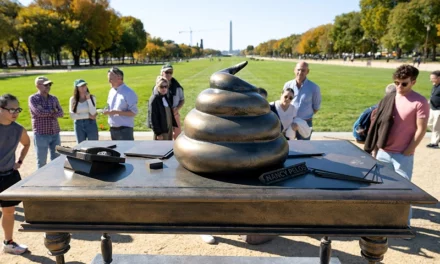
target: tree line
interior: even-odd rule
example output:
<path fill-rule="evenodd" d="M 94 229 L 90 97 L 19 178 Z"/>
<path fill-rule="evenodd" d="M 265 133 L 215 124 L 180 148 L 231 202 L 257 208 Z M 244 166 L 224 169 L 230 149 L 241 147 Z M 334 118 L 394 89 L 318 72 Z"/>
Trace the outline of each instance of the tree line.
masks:
<path fill-rule="evenodd" d="M 123 64 L 126 57 L 130 57 L 133 63 L 138 61 L 196 57 L 206 55 L 219 55 L 220 51 L 209 49 L 203 49 L 202 45 L 191 47 L 184 44 L 177 44 L 170 40 L 164 40 L 159 37 L 153 37 L 145 31 L 144 26 L 140 19 L 130 16 L 122 16 L 110 6 L 109 0 L 35 0 L 27 6 L 22 6 L 18 0 L 0 0 L 0 68 L 6 66 L 8 54 L 12 57 L 16 65 L 20 66 L 19 57 L 25 58 L 27 65 L 34 67 L 36 59 L 40 65 L 44 65 L 45 58 L 49 59 L 52 65 L 62 65 L 62 59 L 73 59 L 74 66 L 80 66 L 82 57 L 87 57 L 90 65 L 107 64 L 111 58 L 118 58 Z"/>
<path fill-rule="evenodd" d="M 345 13 L 335 17 L 334 23 L 322 25 L 310 29 L 302 34 L 296 34 L 280 39 L 273 39 L 255 46 L 249 45 L 241 54 L 248 55 L 275 56 L 286 57 L 306 54 L 311 55 L 322 55 L 331 56 L 345 53 L 356 54 L 354 53 L 373 54 L 379 51 L 387 51 L 400 59 L 403 53 L 418 53 L 436 60 L 436 48 L 440 41 L 440 0 L 360 0 L 360 12 Z"/>

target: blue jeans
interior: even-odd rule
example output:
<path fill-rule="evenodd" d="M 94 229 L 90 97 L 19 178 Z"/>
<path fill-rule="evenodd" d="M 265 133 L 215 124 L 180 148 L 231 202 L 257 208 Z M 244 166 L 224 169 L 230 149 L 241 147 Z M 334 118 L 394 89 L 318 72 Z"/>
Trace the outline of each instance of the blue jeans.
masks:
<path fill-rule="evenodd" d="M 310 140 L 311 138 L 311 137 L 313 130 L 312 130 L 309 136 L 310 137 L 305 138 L 303 137 L 298 133 L 296 133 L 296 139 L 299 140 Z M 308 119 L 310 120 L 305 120 L 309 127 L 313 127 L 313 123 L 312 119 Z"/>
<path fill-rule="evenodd" d="M 387 152 L 381 149 L 379 149 L 375 158 L 380 161 L 392 169 L 397 173 L 408 180 L 411 181 L 413 170 L 414 159 L 414 155 L 406 156 L 400 153 L 393 153 Z M 408 225 L 410 225 L 410 221 L 412 217 L 412 209 L 410 206 L 410 210 L 408 220 Z"/>
<path fill-rule="evenodd" d="M 36 152 L 37 160 L 37 168 L 41 168 L 42 167 L 47 163 L 47 159 L 48 149 L 50 150 L 50 159 L 53 160 L 59 156 L 60 154 L 56 153 L 55 148 L 57 145 L 61 145 L 60 135 L 58 134 L 48 135 L 44 135 L 34 134 L 34 144 Z"/>
<path fill-rule="evenodd" d="M 110 129 L 111 139 L 114 140 L 134 140 L 133 128 L 131 127 L 116 127 L 118 128 L 111 127 Z"/>
<path fill-rule="evenodd" d="M 99 138 L 98 133 L 98 129 L 97 125 L 96 120 L 90 119 L 82 119 L 80 120 L 75 120 L 74 123 L 74 129 L 76 137 L 77 142 L 78 144 L 86 140 L 98 140 Z"/>

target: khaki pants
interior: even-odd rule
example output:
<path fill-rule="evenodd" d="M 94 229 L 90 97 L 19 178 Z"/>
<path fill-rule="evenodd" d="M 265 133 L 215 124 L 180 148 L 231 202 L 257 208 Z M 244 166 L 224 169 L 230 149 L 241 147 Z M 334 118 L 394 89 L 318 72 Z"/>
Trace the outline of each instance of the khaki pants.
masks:
<path fill-rule="evenodd" d="M 432 132 L 430 144 L 439 144 L 440 140 L 440 110 L 436 110 L 430 109 L 430 115 L 428 121 L 428 128 L 430 128 Z"/>

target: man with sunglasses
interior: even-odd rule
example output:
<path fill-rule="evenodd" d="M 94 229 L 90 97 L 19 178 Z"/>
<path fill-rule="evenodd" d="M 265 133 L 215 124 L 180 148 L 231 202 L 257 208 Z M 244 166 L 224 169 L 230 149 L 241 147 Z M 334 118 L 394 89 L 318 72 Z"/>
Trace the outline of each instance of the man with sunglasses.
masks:
<path fill-rule="evenodd" d="M 302 119 L 307 122 L 308 126 L 312 128 L 313 126 L 313 121 L 312 121 L 314 114 L 316 114 L 320 108 L 321 102 L 321 98 L 320 87 L 316 84 L 308 79 L 307 80 L 307 76 L 309 72 L 309 68 L 308 63 L 304 61 L 301 61 L 296 64 L 294 71 L 295 75 L 295 79 L 292 80 L 285 83 L 283 90 L 289 88 L 293 89 L 295 96 L 292 103 L 297 110 L 297 117 Z M 298 133 L 297 134 L 297 140 L 310 140 L 311 136 L 305 138 Z"/>
<path fill-rule="evenodd" d="M 50 149 L 50 159 L 53 160 L 60 155 L 54 150 L 56 146 L 61 144 L 60 135 L 60 129 L 58 119 L 64 116 L 63 110 L 56 96 L 49 95 L 53 82 L 46 77 L 40 76 L 35 79 L 35 85 L 38 91 L 34 94 L 30 96 L 28 102 L 32 120 L 32 124 L 34 135 L 34 143 L 37 159 L 37 167 L 40 168 L 46 164 L 48 151 Z"/>
<path fill-rule="evenodd" d="M 425 135 L 429 116 L 429 105 L 425 97 L 416 92 L 412 89 L 415 84 L 419 73 L 418 69 L 410 65 L 402 65 L 396 69 L 393 75 L 394 83 L 396 87 L 396 91 L 385 96 L 378 105 L 376 118 L 371 125 L 371 129 L 368 134 L 364 148 L 368 152 L 373 152 L 377 149 L 376 159 L 384 163 L 393 169 L 400 175 L 410 181 L 412 177 L 415 150 Z M 408 225 L 410 224 L 411 214 L 410 210 Z"/>
<path fill-rule="evenodd" d="M 134 134 L 133 130 L 134 126 L 134 118 L 138 112 L 137 104 L 138 98 L 135 92 L 124 83 L 124 75 L 123 71 L 116 67 L 112 67 L 108 72 L 108 82 L 112 85 L 108 95 L 107 106 L 103 114 L 108 116 L 108 123 L 110 127 L 111 140 L 134 140 Z"/>
<path fill-rule="evenodd" d="M 30 140 L 26 130 L 20 125 L 15 122 L 22 110 L 19 106 L 17 98 L 10 94 L 5 94 L 0 96 L 0 182 L 0 193 L 7 189 L 22 179 L 18 170 L 21 166 L 30 146 Z M 15 206 L 22 201 L 6 201 L 0 200 L 0 204 L 2 208 L 1 218 L 4 235 L 3 248 L 3 252 L 17 255 L 22 254 L 27 251 L 27 246 L 18 244 L 13 241 L 13 235 Z M 16 150 L 20 142 L 23 146 L 17 160 L 16 158 Z"/>
<path fill-rule="evenodd" d="M 173 138 L 174 140 L 178 137 L 181 132 L 180 115 L 180 110 L 184 104 L 184 95 L 183 88 L 177 80 L 173 76 L 174 71 L 172 65 L 166 63 L 161 69 L 161 76 L 167 79 L 170 85 L 168 91 L 168 98 L 172 106 L 174 117 L 177 123 L 178 127 L 173 127 Z"/>

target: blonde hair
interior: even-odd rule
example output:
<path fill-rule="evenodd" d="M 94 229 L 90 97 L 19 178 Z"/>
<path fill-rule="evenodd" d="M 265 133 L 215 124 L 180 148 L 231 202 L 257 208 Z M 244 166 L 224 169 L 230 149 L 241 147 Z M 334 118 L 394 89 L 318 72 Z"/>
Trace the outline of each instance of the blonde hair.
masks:
<path fill-rule="evenodd" d="M 158 76 L 157 75 L 155 88 L 158 92 L 160 88 L 160 84 L 164 82 L 166 83 L 169 88 L 169 84 L 168 80 L 164 77 L 162 76 Z"/>

